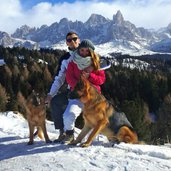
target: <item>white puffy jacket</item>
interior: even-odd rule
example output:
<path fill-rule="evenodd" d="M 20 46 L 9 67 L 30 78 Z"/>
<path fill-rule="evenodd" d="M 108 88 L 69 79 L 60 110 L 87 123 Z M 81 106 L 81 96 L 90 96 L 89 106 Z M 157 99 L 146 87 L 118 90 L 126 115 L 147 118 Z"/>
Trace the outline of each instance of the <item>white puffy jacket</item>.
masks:
<path fill-rule="evenodd" d="M 59 65 L 57 73 L 51 86 L 50 91 L 51 92 L 47 93 L 53 97 L 57 94 L 60 88 L 64 83 L 65 82 L 66 72 L 69 62 L 72 61 L 73 57 L 69 52 L 67 54 L 62 57 L 61 58 L 59 62 Z"/>

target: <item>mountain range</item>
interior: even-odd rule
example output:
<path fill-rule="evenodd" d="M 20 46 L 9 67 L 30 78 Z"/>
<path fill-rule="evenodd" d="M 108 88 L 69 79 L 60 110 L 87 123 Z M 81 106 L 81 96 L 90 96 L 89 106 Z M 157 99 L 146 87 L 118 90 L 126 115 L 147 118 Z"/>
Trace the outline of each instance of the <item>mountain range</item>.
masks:
<path fill-rule="evenodd" d="M 96 14 L 92 14 L 86 22 L 76 21 L 71 21 L 66 18 L 61 19 L 59 22 L 54 23 L 49 26 L 43 25 L 39 28 L 31 27 L 24 25 L 19 28 L 17 28 L 15 32 L 11 35 L 5 32 L 0 32 L 0 45 L 5 46 L 3 47 L 23 46 L 30 49 L 36 49 L 41 47 L 46 48 L 53 48 L 65 40 L 66 33 L 70 31 L 76 31 L 79 35 L 82 40 L 86 38 L 91 40 L 97 45 L 108 44 L 119 47 L 136 50 L 145 49 L 152 51 L 159 52 L 167 52 L 167 53 L 171 52 L 171 22 L 167 27 L 157 30 L 152 30 L 146 29 L 142 27 L 137 27 L 130 22 L 125 20 L 121 12 L 117 11 L 112 20 L 106 18 L 101 15 Z"/>

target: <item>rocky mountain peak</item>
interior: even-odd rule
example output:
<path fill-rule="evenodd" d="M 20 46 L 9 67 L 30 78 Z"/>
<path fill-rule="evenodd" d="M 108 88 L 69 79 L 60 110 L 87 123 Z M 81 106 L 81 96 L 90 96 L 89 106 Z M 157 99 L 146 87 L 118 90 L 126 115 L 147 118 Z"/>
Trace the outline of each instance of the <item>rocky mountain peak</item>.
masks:
<path fill-rule="evenodd" d="M 34 28 L 32 28 L 26 25 L 24 25 L 19 28 L 17 28 L 17 29 L 11 36 L 15 38 L 25 38 L 25 35 L 32 33 L 36 30 L 35 26 Z"/>
<path fill-rule="evenodd" d="M 41 26 L 40 29 L 44 29 L 48 27 L 48 26 L 44 24 L 44 25 Z"/>
<path fill-rule="evenodd" d="M 99 25 L 103 24 L 108 21 L 106 18 L 101 15 L 96 14 L 92 14 L 86 22 L 85 24 L 88 25 L 92 26 Z"/>
<path fill-rule="evenodd" d="M 20 27 L 20 29 L 25 30 L 30 30 L 32 28 L 26 25 L 24 25 Z"/>
<path fill-rule="evenodd" d="M 60 24 L 65 24 L 69 22 L 70 21 L 66 18 L 62 18 L 59 23 Z"/>
<path fill-rule="evenodd" d="M 122 14 L 120 10 L 118 10 L 116 14 L 117 15 L 113 15 L 113 20 L 115 24 L 122 25 L 124 21 L 123 15 Z"/>
<path fill-rule="evenodd" d="M 167 31 L 168 29 L 171 33 L 171 23 L 167 26 Z"/>
<path fill-rule="evenodd" d="M 8 33 L 4 32 L 1 32 L 0 30 L 0 45 L 4 46 L 5 47 L 10 46 L 8 45 L 12 45 L 13 41 L 13 40 Z"/>
<path fill-rule="evenodd" d="M 9 37 L 9 34 L 5 32 L 1 32 L 0 30 L 0 39 L 5 37 Z"/>

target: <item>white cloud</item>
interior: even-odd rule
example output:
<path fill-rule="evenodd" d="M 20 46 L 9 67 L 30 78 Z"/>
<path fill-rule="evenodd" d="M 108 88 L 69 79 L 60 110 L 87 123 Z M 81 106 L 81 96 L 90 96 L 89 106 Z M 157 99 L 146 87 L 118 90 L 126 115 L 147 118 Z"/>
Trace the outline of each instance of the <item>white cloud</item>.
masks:
<path fill-rule="evenodd" d="M 63 18 L 65 17 L 73 21 L 77 20 L 85 22 L 89 18 L 92 13 L 100 14 L 107 18 L 112 19 L 114 14 L 116 14 L 117 10 L 121 11 L 125 19 L 130 21 L 138 27 L 142 26 L 146 28 L 155 28 L 157 29 L 162 27 L 166 27 L 171 21 L 170 8 L 171 10 L 171 2 L 168 0 L 124 0 L 118 0 L 105 2 L 94 0 L 96 1 L 77 1 L 73 3 L 57 3 L 53 5 L 47 2 L 40 3 L 27 10 L 24 10 L 21 5 L 19 0 L 2 0 L 0 8 L 0 31 L 5 31 L 9 33 L 14 32 L 16 28 L 20 27 L 22 25 L 26 24 L 32 27 L 39 27 L 44 24 L 50 25 L 55 22 L 59 22 Z"/>

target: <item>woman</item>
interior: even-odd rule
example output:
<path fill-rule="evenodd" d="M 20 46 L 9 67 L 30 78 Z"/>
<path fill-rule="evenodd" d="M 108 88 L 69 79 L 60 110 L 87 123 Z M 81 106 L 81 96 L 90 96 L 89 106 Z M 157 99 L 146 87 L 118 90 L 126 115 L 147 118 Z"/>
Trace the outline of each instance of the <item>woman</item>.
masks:
<path fill-rule="evenodd" d="M 101 92 L 100 84 L 101 85 L 104 83 L 105 79 L 105 75 L 104 70 L 99 70 L 100 68 L 100 61 L 98 55 L 94 52 L 95 48 L 93 44 L 90 40 L 86 39 L 85 38 L 80 44 L 78 48 L 73 55 L 73 61 L 71 61 L 68 65 L 68 67 L 66 73 L 66 80 L 70 87 L 72 91 L 79 80 L 80 79 L 80 75 L 82 74 L 96 87 L 100 94 Z M 66 135 L 65 139 L 63 141 L 64 144 L 68 144 L 72 142 L 74 139 L 74 131 L 75 121 L 82 111 L 83 105 L 78 99 L 69 99 L 69 102 L 67 107 L 63 115 L 64 124 L 64 128 Z"/>

